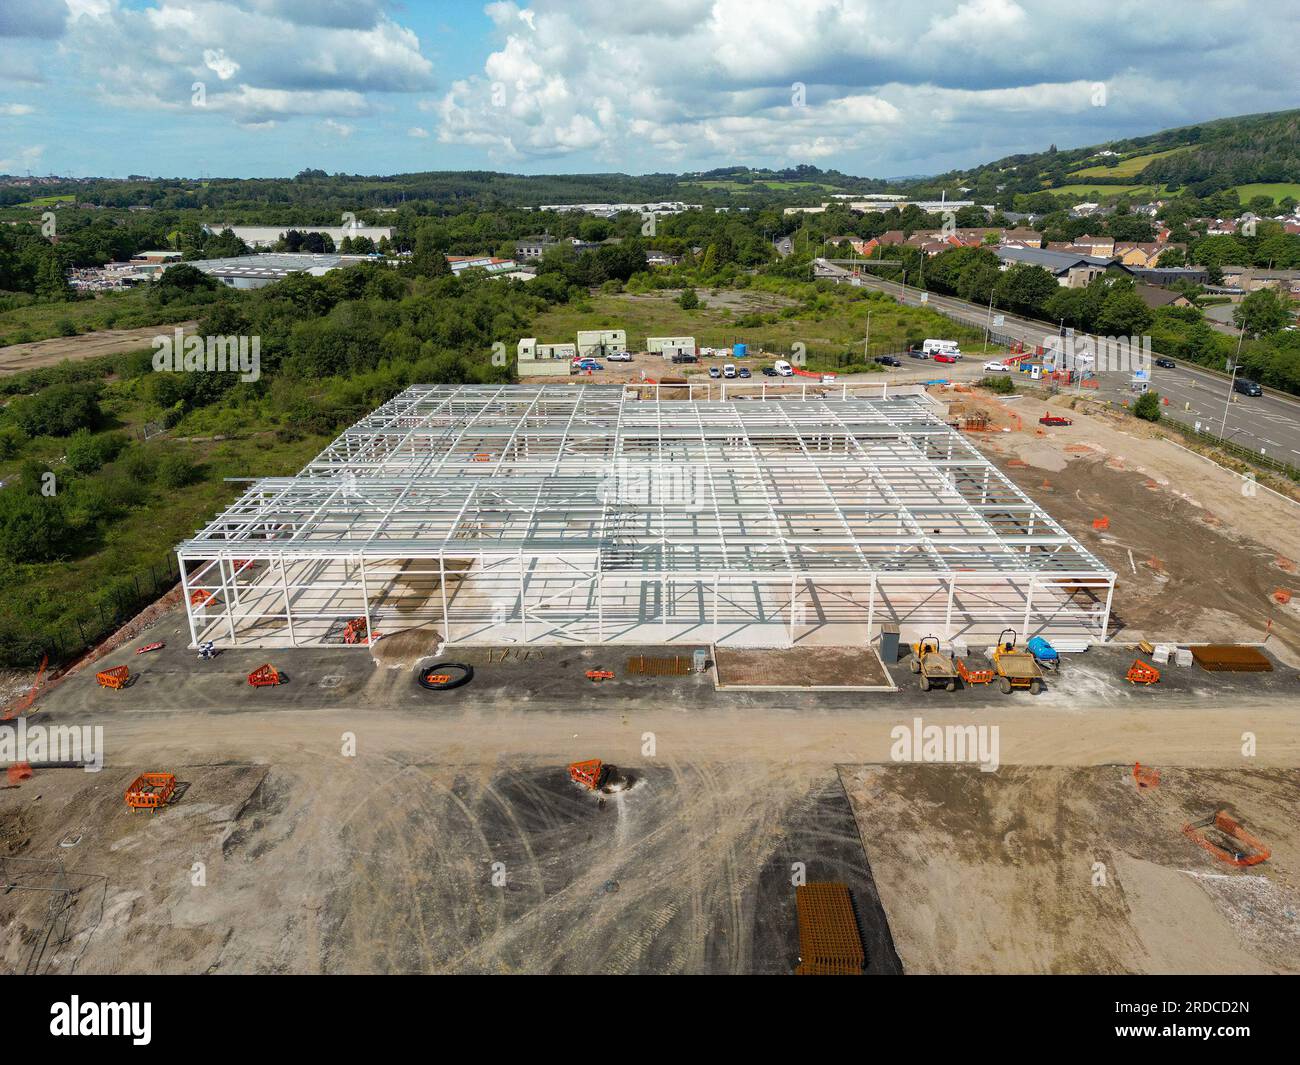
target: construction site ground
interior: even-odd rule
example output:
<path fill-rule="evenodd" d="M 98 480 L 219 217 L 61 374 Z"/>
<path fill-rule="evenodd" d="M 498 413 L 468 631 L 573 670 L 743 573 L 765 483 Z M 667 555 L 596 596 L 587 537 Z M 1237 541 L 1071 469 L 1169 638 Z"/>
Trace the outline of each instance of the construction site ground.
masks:
<path fill-rule="evenodd" d="M 19 888 L 0 895 L 0 967 L 9 972 L 791 972 L 798 954 L 793 885 L 801 878 L 849 883 L 872 972 L 1143 972 L 1292 971 L 1296 966 L 1300 735 L 1297 606 L 1274 601 L 1300 551 L 1295 508 L 1263 491 L 1245 497 L 1240 479 L 1123 423 L 1079 416 L 1069 429 L 989 434 L 983 444 L 1024 488 L 1121 574 L 1114 603 L 1119 644 L 1070 656 L 1039 697 L 987 688 L 921 693 L 904 660 L 888 665 L 897 692 L 715 690 L 711 674 L 655 677 L 627 673 L 628 656 L 682 654 L 683 647 L 451 648 L 445 658 L 475 665 L 475 679 L 453 692 L 424 692 L 404 656 L 377 666 L 365 647 L 226 651 L 210 663 L 195 660 L 181 610 L 165 612 L 95 663 L 68 674 L 36 698 L 32 723 L 104 726 L 104 770 L 44 769 L 0 794 L 5 882 L 76 884 L 62 933 L 50 934 L 49 894 Z M 1170 665 L 1150 689 L 1123 679 L 1139 639 L 1262 643 L 1277 668 L 1266 674 L 1216 674 Z M 997 726 L 999 769 L 895 761 L 896 730 L 928 726 Z M 1270 860 L 1247 870 L 1223 865 L 1180 834 L 1181 823 L 1225 808 L 1272 848 Z M 174 771 L 185 787 L 160 814 L 130 813 L 121 796 L 140 771 Z M 631 774 L 631 789 L 600 798 L 568 780 L 567 763 L 596 756 Z M 98 688 L 93 671 L 125 663 L 139 676 L 122 692 Z M 269 659 L 289 678 L 281 687 L 251 689 L 245 674 Z M 1139 793 L 1130 772 L 1135 761 L 1160 770 L 1159 787 Z M 136 657 L 132 648 L 161 638 L 165 649 Z M 584 673 L 603 668 L 615 678 L 593 683 Z"/>

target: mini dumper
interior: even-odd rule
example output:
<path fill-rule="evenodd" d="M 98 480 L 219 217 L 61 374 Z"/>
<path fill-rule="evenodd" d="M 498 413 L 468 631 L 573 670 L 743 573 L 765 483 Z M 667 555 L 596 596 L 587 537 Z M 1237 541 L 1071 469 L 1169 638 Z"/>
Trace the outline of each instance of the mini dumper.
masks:
<path fill-rule="evenodd" d="M 1043 683 L 1041 670 L 1033 654 L 1016 648 L 1016 632 L 1011 629 L 1004 629 L 1000 635 L 998 643 L 992 655 L 1000 689 L 1003 694 L 1009 694 L 1016 690 L 1026 690 L 1035 695 L 1042 691 Z"/>
<path fill-rule="evenodd" d="M 922 691 L 930 691 L 933 687 L 942 686 L 948 691 L 955 691 L 957 682 L 958 670 L 953 658 L 941 652 L 940 642 L 937 636 L 928 636 L 912 645 L 913 656 L 910 661 L 909 667 L 912 673 L 919 675 L 919 685 Z"/>

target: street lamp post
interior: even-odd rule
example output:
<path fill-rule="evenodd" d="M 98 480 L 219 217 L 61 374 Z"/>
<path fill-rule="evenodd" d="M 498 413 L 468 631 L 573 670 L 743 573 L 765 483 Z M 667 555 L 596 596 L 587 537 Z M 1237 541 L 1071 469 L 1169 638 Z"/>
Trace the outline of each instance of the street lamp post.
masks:
<path fill-rule="evenodd" d="M 869 362 L 870 358 L 869 351 L 870 323 L 871 315 L 871 309 L 868 310 L 866 325 L 866 335 L 864 345 L 864 361 Z"/>
<path fill-rule="evenodd" d="M 1240 354 L 1244 337 L 1244 319 L 1239 330 L 1239 340 L 1233 362 L 1229 388 L 1225 402 L 1225 408 L 1221 428 L 1220 437 L 1226 439 L 1226 420 L 1235 387 L 1235 379 L 1240 361 Z"/>

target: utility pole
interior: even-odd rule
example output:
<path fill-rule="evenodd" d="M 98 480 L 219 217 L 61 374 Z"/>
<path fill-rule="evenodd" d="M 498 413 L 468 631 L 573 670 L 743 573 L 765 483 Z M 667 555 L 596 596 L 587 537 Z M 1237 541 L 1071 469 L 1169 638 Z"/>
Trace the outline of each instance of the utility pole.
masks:
<path fill-rule="evenodd" d="M 1244 338 L 1244 316 L 1239 331 L 1239 341 L 1233 362 L 1229 388 L 1225 402 L 1225 409 L 1221 426 L 1220 437 L 1226 439 L 1226 420 L 1235 387 L 1235 379 L 1239 365 L 1242 345 Z"/>
<path fill-rule="evenodd" d="M 870 358 L 869 351 L 870 323 L 871 315 L 871 309 L 869 308 L 867 316 L 866 329 L 866 336 L 864 344 L 864 361 L 869 362 Z"/>

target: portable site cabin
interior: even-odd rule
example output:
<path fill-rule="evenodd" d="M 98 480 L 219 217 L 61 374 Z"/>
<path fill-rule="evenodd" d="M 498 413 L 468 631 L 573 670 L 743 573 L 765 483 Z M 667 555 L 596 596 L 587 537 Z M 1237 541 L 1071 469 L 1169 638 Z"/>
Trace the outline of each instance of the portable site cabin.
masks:
<path fill-rule="evenodd" d="M 579 331 L 577 335 L 576 353 L 581 357 L 603 358 L 614 352 L 627 351 L 626 331 L 621 329 Z"/>
<path fill-rule="evenodd" d="M 659 354 L 666 359 L 670 359 L 676 355 L 697 355 L 697 348 L 695 338 L 686 336 L 676 337 L 648 337 L 646 343 L 646 351 L 651 354 Z"/>

